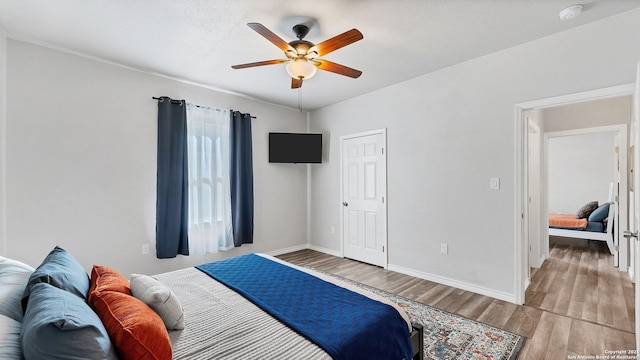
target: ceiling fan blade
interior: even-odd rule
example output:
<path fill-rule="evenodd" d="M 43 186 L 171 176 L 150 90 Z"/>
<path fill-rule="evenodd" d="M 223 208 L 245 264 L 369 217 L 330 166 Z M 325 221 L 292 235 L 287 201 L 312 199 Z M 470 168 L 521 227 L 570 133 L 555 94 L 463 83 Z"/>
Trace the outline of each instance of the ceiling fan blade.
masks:
<path fill-rule="evenodd" d="M 351 68 L 335 63 L 325 60 L 313 60 L 318 69 L 327 71 L 335 73 L 353 78 L 358 78 L 362 73 L 361 71 Z"/>
<path fill-rule="evenodd" d="M 309 49 L 308 54 L 314 51 L 319 55 L 317 56 L 322 56 L 341 48 L 357 41 L 363 39 L 363 34 L 356 29 L 352 29 L 348 31 L 327 40 L 316 45 Z"/>
<path fill-rule="evenodd" d="M 252 29 L 264 37 L 275 45 L 283 51 L 286 52 L 289 50 L 295 51 L 296 50 L 285 41 L 260 23 L 248 23 L 247 25 Z"/>
<path fill-rule="evenodd" d="M 300 77 L 300 79 L 293 78 L 292 76 L 291 88 L 293 89 L 300 88 L 302 85 L 303 81 Z"/>
<path fill-rule="evenodd" d="M 285 63 L 291 61 L 287 59 L 279 59 L 277 60 L 272 60 L 262 61 L 250 63 L 236 65 L 230 66 L 234 69 L 240 69 L 259 66 L 270 65 Z"/>

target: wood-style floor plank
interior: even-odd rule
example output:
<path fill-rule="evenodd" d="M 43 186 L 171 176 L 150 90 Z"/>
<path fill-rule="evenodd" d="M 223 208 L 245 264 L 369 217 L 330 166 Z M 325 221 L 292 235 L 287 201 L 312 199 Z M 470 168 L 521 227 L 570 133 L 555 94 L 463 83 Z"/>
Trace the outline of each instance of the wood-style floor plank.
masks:
<path fill-rule="evenodd" d="M 525 305 L 538 308 L 569 317 L 611 327 L 622 331 L 631 332 L 635 331 L 634 314 L 634 287 L 627 273 L 621 271 L 613 266 L 613 258 L 604 243 L 595 241 L 589 242 L 584 240 L 556 238 L 551 237 L 550 257 L 541 268 L 532 272 L 531 285 L 527 291 Z"/>
<path fill-rule="evenodd" d="M 303 250 L 278 256 L 283 260 L 302 266 L 308 266 L 366 284 L 453 313 L 522 335 L 527 338 L 517 359 L 551 359 L 566 360 L 570 355 L 581 356 L 605 355 L 605 350 L 624 350 L 635 349 L 634 319 L 635 307 L 635 294 L 634 285 L 625 273 L 612 266 L 612 258 L 606 247 L 598 242 L 592 242 L 589 247 L 583 239 L 574 243 L 553 242 L 550 246 L 550 257 L 540 269 L 532 269 L 531 283 L 527 291 L 525 305 L 518 305 L 387 270 L 353 260 L 345 259 L 310 250 Z"/>

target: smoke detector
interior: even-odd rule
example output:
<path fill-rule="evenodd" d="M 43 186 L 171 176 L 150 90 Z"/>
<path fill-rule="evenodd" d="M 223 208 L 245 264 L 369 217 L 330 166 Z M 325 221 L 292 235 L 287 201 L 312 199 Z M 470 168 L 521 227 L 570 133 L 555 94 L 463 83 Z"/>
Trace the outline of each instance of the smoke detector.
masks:
<path fill-rule="evenodd" d="M 580 15 L 583 6 L 581 4 L 577 4 L 568 7 L 559 12 L 559 16 L 560 20 L 565 21 L 572 19 Z"/>

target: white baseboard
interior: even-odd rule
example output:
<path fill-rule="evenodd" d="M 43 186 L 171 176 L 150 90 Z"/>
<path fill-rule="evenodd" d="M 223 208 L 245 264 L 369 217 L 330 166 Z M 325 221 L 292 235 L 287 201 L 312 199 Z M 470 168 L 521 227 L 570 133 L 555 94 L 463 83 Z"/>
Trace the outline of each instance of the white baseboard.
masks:
<path fill-rule="evenodd" d="M 265 254 L 273 256 L 278 256 L 284 254 L 302 250 L 309 249 L 324 253 L 330 255 L 338 257 L 342 257 L 341 252 L 335 250 L 314 245 L 307 244 L 304 244 L 291 247 L 265 252 Z"/>
<path fill-rule="evenodd" d="M 490 289 L 460 281 L 447 278 L 410 269 L 395 265 L 389 264 L 388 270 L 397 272 L 445 285 L 491 297 L 512 303 L 517 304 L 516 301 L 515 295 Z"/>
<path fill-rule="evenodd" d="M 533 265 L 536 265 L 532 267 L 536 268 L 540 268 L 546 259 L 545 255 L 541 256 L 539 260 L 538 260 L 536 264 Z"/>
<path fill-rule="evenodd" d="M 291 247 L 265 252 L 267 255 L 276 256 L 297 251 L 303 250 L 308 248 L 308 244 L 301 244 L 303 245 L 299 245 Z"/>
<path fill-rule="evenodd" d="M 514 294 L 505 293 L 486 288 L 460 281 L 447 278 L 410 269 L 395 265 L 389 264 L 388 266 L 388 270 L 431 281 L 441 284 L 457 288 L 509 302 L 516 303 Z M 340 251 L 314 245 L 310 244 L 304 244 L 296 246 L 267 252 L 268 255 L 276 256 L 305 249 L 310 249 L 330 255 L 338 257 L 343 257 Z"/>
<path fill-rule="evenodd" d="M 318 246 L 316 245 L 309 244 L 308 247 L 309 249 L 324 253 L 330 255 L 338 257 L 343 257 L 340 251 L 335 250 Z"/>

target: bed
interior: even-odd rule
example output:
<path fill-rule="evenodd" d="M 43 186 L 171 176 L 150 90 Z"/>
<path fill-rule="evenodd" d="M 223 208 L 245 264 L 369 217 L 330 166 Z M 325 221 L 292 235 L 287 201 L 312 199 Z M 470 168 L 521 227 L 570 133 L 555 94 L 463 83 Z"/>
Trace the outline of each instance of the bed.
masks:
<path fill-rule="evenodd" d="M 110 267 L 94 265 L 90 277 L 69 252 L 57 246 L 36 269 L 15 260 L 0 258 L 0 359 L 71 358 L 80 354 L 87 359 L 266 359 L 299 358 L 310 359 L 371 358 L 371 353 L 382 354 L 387 350 L 396 355 L 383 358 L 423 359 L 423 334 L 421 325 L 411 323 L 402 309 L 385 299 L 315 271 L 295 266 L 266 255 L 251 254 L 152 276 L 132 274 L 129 281 Z M 363 312 L 347 323 L 318 324 L 312 321 L 329 317 L 348 319 L 354 311 L 350 306 L 361 308 Z M 274 277 L 281 280 L 277 289 L 259 285 Z M 261 289 L 278 295 L 265 303 Z M 323 334 L 323 339 L 314 338 L 313 333 Z M 311 287 L 299 287 L 301 283 L 311 283 Z M 345 301 L 333 303 L 332 296 Z M 296 311 L 303 316 L 291 315 Z"/>
<path fill-rule="evenodd" d="M 616 214 L 616 203 L 612 202 L 608 202 L 598 205 L 598 202 L 590 202 L 581 208 L 577 214 L 549 214 L 549 235 L 554 236 L 575 238 L 607 242 L 606 243 L 612 255 L 617 252 L 617 246 L 614 242 L 613 226 Z"/>

